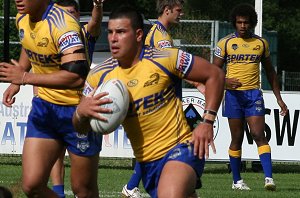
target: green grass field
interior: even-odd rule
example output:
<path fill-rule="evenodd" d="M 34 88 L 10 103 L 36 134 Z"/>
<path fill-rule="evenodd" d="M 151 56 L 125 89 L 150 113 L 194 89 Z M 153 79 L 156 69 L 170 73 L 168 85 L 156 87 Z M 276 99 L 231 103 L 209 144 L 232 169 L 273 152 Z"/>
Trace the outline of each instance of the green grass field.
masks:
<path fill-rule="evenodd" d="M 243 178 L 252 190 L 248 192 L 242 191 L 235 191 L 231 190 L 231 185 L 232 181 L 231 176 L 228 172 L 226 163 L 220 163 L 207 162 L 202 179 L 203 187 L 197 191 L 198 195 L 202 198 L 283 198 L 300 198 L 300 163 L 273 163 L 274 177 L 277 187 L 277 192 L 268 192 L 264 190 L 264 177 L 262 172 L 253 172 L 250 163 L 246 163 L 246 170 L 242 174 Z M 124 184 L 126 184 L 132 173 L 132 161 L 129 159 L 124 159 L 104 158 L 100 160 L 99 167 L 99 183 L 100 197 L 120 197 L 120 192 Z M 12 157 L 6 157 L 0 156 L 0 185 L 8 187 L 13 193 L 15 198 L 21 198 L 25 197 L 20 186 L 21 167 L 20 159 Z M 65 192 L 68 198 L 73 197 L 70 187 L 69 177 L 70 169 L 68 159 L 66 161 L 67 167 L 66 165 Z M 140 187 L 143 197 L 149 197 L 145 192 L 141 183 Z"/>

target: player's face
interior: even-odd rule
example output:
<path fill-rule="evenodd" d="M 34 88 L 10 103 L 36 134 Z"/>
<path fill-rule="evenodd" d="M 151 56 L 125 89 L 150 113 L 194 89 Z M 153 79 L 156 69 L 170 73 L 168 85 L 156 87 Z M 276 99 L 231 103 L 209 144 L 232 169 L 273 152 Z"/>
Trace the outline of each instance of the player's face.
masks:
<path fill-rule="evenodd" d="M 182 5 L 177 5 L 175 6 L 171 9 L 168 11 L 168 15 L 167 15 L 170 22 L 170 23 L 175 24 L 179 23 L 180 20 L 183 15 L 184 15 Z"/>
<path fill-rule="evenodd" d="M 47 7 L 49 3 L 49 0 L 15 0 L 16 7 L 18 11 L 18 13 L 23 14 L 29 14 L 33 16 L 38 16 L 43 14 Z"/>
<path fill-rule="evenodd" d="M 249 17 L 241 16 L 236 16 L 236 30 L 239 36 L 239 37 L 244 38 L 249 36 L 251 28 Z"/>
<path fill-rule="evenodd" d="M 123 61 L 127 61 L 136 58 L 136 57 L 140 43 L 141 44 L 143 32 L 141 29 L 135 30 L 132 27 L 130 19 L 126 18 L 121 18 L 117 19 L 113 19 L 109 20 L 108 25 L 108 40 L 110 45 L 110 49 L 113 57 L 117 59 L 122 62 Z"/>

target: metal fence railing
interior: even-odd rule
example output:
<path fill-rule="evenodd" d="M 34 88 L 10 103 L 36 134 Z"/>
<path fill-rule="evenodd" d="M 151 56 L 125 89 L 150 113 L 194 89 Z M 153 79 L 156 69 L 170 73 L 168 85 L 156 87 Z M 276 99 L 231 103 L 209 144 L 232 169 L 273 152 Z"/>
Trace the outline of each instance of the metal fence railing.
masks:
<path fill-rule="evenodd" d="M 281 82 L 282 80 L 282 85 L 281 90 L 284 91 L 300 91 L 300 72 L 288 72 L 283 70 L 282 73 L 282 77 Z"/>

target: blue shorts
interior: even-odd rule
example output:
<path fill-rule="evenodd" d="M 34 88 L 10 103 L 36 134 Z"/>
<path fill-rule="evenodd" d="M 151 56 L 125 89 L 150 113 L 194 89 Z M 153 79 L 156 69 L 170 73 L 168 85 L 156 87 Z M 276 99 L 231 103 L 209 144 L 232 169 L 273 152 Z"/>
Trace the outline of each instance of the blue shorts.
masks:
<path fill-rule="evenodd" d="M 151 162 L 142 162 L 140 163 L 142 174 L 142 179 L 144 187 L 147 192 L 152 198 L 156 198 L 157 196 L 157 189 L 160 176 L 164 166 L 168 161 L 174 160 L 183 162 L 187 164 L 192 167 L 195 171 L 197 175 L 197 185 L 196 187 L 197 189 L 201 187 L 201 183 L 200 178 L 202 175 L 204 167 L 205 161 L 205 159 L 199 160 L 198 156 L 194 156 L 193 152 L 194 148 L 193 144 L 187 143 L 181 143 L 183 144 L 179 144 L 172 149 L 162 158 L 158 160 Z"/>
<path fill-rule="evenodd" d="M 237 90 L 226 90 L 225 94 L 225 98 L 223 101 L 222 112 L 224 117 L 233 118 L 243 118 L 253 116 L 264 116 L 265 114 L 265 109 L 262 91 L 258 89 L 254 89 L 252 90 L 247 90 L 243 91 Z"/>
<path fill-rule="evenodd" d="M 77 155 L 84 156 L 92 156 L 100 152 L 102 147 L 102 135 L 99 133 L 90 132 L 86 135 L 78 134 L 75 130 L 72 123 L 72 117 L 75 110 L 77 106 L 66 106 L 53 104 L 46 101 L 38 97 L 34 97 L 32 101 L 32 108 L 30 113 L 28 117 L 27 126 L 26 138 L 34 137 L 36 138 L 57 139 L 61 140 L 69 151 Z"/>

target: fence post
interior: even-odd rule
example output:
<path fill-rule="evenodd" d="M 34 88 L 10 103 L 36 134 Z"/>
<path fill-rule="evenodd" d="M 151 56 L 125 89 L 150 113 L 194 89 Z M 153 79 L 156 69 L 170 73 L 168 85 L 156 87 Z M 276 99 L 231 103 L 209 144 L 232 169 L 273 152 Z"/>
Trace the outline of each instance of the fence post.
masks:
<path fill-rule="evenodd" d="M 285 70 L 282 70 L 282 89 L 280 90 L 285 91 Z"/>

